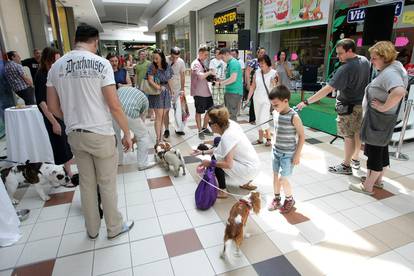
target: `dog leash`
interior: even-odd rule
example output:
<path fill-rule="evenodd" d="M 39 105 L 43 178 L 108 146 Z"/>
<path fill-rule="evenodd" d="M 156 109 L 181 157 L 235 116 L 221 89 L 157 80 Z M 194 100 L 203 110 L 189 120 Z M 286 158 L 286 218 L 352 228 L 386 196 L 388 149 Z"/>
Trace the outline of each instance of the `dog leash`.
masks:
<path fill-rule="evenodd" d="M 245 195 L 231 193 L 222 189 L 211 183 L 207 181 L 199 175 L 197 173 L 197 177 L 201 179 L 201 180 L 209 185 L 214 188 L 220 191 L 229 195 L 233 195 L 232 196 L 241 198 L 247 196 Z"/>
<path fill-rule="evenodd" d="M 1 162 L 6 162 L 11 163 L 24 165 L 25 163 L 13 161 L 11 160 L 3 159 L 1 160 L 0 161 Z"/>

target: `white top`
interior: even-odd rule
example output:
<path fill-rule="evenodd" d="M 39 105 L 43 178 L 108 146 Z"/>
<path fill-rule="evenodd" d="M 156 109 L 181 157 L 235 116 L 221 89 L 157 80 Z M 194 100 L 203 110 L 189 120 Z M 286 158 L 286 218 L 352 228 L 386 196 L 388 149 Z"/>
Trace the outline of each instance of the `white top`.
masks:
<path fill-rule="evenodd" d="M 171 61 L 169 57 L 167 60 L 170 65 L 172 65 L 172 67 L 173 75 L 171 80 L 172 82 L 172 88 L 171 86 L 172 92 L 176 93 L 180 91 L 181 89 L 181 73 L 185 72 L 185 63 L 182 58 L 178 58 L 176 62 L 173 64 L 171 64 Z"/>
<path fill-rule="evenodd" d="M 239 124 L 231 120 L 230 119 L 230 124 L 221 137 L 221 140 L 217 147 L 214 151 L 214 155 L 218 161 L 224 160 L 227 154 L 235 147 L 233 167 L 230 169 L 223 169 L 236 183 L 234 184 L 246 184 L 248 181 L 253 180 L 259 171 L 260 161 L 258 156 L 252 145 L 243 131 Z"/>
<path fill-rule="evenodd" d="M 64 122 L 66 126 L 66 134 L 76 129 L 83 129 L 104 135 L 114 135 L 111 114 L 102 92 L 102 88 L 106 86 L 115 84 L 113 70 L 108 60 L 105 59 L 85 50 L 73 50 L 56 61 L 52 66 L 48 74 L 47 86 L 54 87 L 57 91 L 64 116 Z"/>
<path fill-rule="evenodd" d="M 259 67 L 255 73 L 255 77 L 256 87 L 253 97 L 254 102 L 261 103 L 265 102 L 269 102 L 268 95 L 264 85 L 262 76 L 261 72 L 262 72 L 260 68 Z M 271 80 L 275 78 L 278 74 L 275 69 L 271 69 L 268 73 L 264 74 L 264 76 L 265 82 L 269 92 L 269 94 L 273 87 L 272 82 Z"/>
<path fill-rule="evenodd" d="M 225 79 L 225 76 L 226 64 L 223 60 L 219 60 L 215 58 L 211 60 L 209 64 L 209 69 L 213 69 L 216 75 L 219 79 Z"/>
<path fill-rule="evenodd" d="M 242 69 L 242 70 L 245 69 L 245 64 L 243 60 L 239 59 L 238 58 L 238 62 L 239 62 Z"/>

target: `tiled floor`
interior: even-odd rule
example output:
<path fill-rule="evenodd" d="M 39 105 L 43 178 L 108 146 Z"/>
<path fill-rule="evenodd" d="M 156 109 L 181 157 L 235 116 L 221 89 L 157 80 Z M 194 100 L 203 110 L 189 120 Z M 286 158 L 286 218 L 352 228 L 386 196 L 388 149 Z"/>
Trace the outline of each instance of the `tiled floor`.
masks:
<path fill-rule="evenodd" d="M 306 140 L 300 165 L 295 168 L 291 181 L 297 204 L 294 212 L 286 215 L 267 211 L 266 205 L 271 201 L 273 193 L 270 149 L 263 146 L 255 146 L 261 160 L 261 170 L 255 182 L 262 195 L 262 209 L 259 215 L 250 215 L 246 229 L 252 236 L 241 245 L 241 255 L 230 262 L 220 259 L 220 252 L 223 247 L 223 236 L 229 210 L 235 201 L 235 198 L 218 199 L 213 208 L 206 211 L 197 210 L 194 201 L 194 194 L 199 179 L 195 172 L 198 162 L 205 157 L 196 158 L 189 155 L 201 141 L 195 136 L 179 146 L 184 156 L 188 172 L 185 176 L 175 177 L 160 166 L 140 173 L 134 164 L 135 153 L 126 154 L 126 164 L 120 168 L 117 180 L 119 208 L 124 218 L 135 221 L 135 226 L 130 233 L 112 241 L 106 240 L 106 228 L 103 222 L 99 238 L 93 242 L 87 238 L 81 210 L 79 189 L 59 189 L 47 203 L 42 202 L 32 188 L 19 189 L 22 199 L 18 208 L 31 208 L 31 216 L 21 225 L 22 239 L 11 247 L 0 248 L 0 275 L 28 275 L 32 276 L 67 275 L 149 275 L 153 276 L 252 275 L 391 275 L 414 275 L 414 143 L 406 143 L 402 151 L 410 156 L 410 162 L 391 161 L 391 168 L 386 174 L 384 190 L 377 190 L 374 197 L 354 193 L 348 190 L 349 183 L 358 183 L 358 177 L 366 171 L 364 161 L 362 171 L 354 172 L 354 176 L 340 176 L 327 173 L 327 166 L 342 161 L 343 141 L 339 139 L 330 145 L 331 136 L 311 129 L 305 129 Z M 195 123 L 192 118 L 188 123 L 184 139 L 195 133 Z M 244 130 L 252 129 L 243 113 L 239 121 Z M 236 187 L 228 187 L 235 194 L 247 194 Z M 183 139 L 172 134 L 171 143 L 175 144 Z M 252 141 L 256 138 L 256 130 L 246 133 Z M 189 98 L 189 104 L 192 112 L 192 102 Z M 151 122 L 146 123 L 152 131 Z"/>

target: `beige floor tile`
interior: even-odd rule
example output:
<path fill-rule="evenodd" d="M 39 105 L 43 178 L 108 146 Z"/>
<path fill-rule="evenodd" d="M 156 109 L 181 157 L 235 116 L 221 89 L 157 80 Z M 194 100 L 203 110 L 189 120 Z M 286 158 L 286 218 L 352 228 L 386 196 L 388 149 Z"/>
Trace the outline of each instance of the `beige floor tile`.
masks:
<path fill-rule="evenodd" d="M 373 225 L 364 229 L 374 236 L 376 238 L 381 241 L 385 244 L 392 249 L 394 249 L 402 246 L 414 241 L 414 237 L 407 234 L 401 231 L 396 227 L 391 224 L 383 222 L 385 223 L 381 223 Z"/>
<path fill-rule="evenodd" d="M 318 269 L 301 251 L 295 251 L 285 255 L 285 256 L 301 275 L 318 276 L 326 275 Z"/>
<path fill-rule="evenodd" d="M 245 229 L 245 233 L 249 233 L 252 236 L 259 235 L 264 233 L 262 229 L 259 226 L 252 218 L 253 217 L 249 216 Z"/>
<path fill-rule="evenodd" d="M 409 214 L 405 214 L 407 215 L 400 216 L 390 220 L 386 221 L 386 223 L 396 228 L 400 231 L 405 233 L 414 238 L 414 232 L 411 230 L 414 229 L 414 215 Z"/>
<path fill-rule="evenodd" d="M 280 251 L 268 237 L 265 233 L 259 235 L 253 236 L 243 241 L 241 248 L 243 252 L 251 264 L 257 263 L 271 258 L 279 256 L 282 254 Z"/>
<path fill-rule="evenodd" d="M 218 275 L 221 276 L 254 276 L 258 275 L 252 266 L 247 266 L 249 267 L 246 267 L 232 271 L 226 273 L 220 274 Z"/>
<path fill-rule="evenodd" d="M 227 221 L 227 220 L 229 216 L 229 212 L 232 207 L 234 203 L 233 199 L 229 198 L 225 199 L 217 199 L 217 200 L 214 206 L 214 209 L 222 221 Z"/>

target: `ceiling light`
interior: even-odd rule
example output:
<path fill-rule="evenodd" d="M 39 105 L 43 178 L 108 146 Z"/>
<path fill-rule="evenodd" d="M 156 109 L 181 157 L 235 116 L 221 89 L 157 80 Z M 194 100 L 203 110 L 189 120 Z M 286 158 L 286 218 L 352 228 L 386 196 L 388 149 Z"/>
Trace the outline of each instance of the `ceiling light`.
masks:
<path fill-rule="evenodd" d="M 103 3 L 114 4 L 130 4 L 143 5 L 147 5 L 151 3 L 151 0 L 102 0 Z"/>

